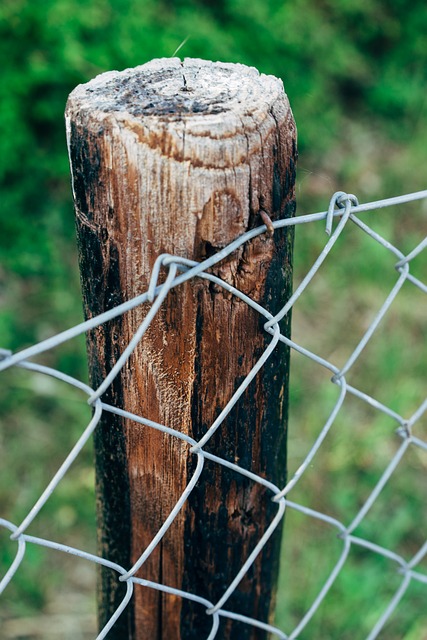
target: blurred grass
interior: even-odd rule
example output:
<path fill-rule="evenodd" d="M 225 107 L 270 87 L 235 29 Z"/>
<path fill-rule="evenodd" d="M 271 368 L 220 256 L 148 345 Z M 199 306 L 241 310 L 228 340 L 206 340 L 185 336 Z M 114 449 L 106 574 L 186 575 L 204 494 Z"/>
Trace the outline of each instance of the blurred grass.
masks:
<path fill-rule="evenodd" d="M 75 0 L 3 0 L 0 9 L 0 181 L 0 346 L 17 350 L 78 322 L 82 318 L 63 117 L 66 98 L 75 85 L 103 71 L 134 66 L 155 57 L 168 56 L 189 36 L 179 55 L 246 63 L 283 78 L 299 128 L 298 213 L 325 210 L 331 194 L 338 189 L 354 192 L 362 202 L 425 188 L 427 45 L 427 6 L 424 1 L 383 3 L 379 0 L 266 1 L 220 0 L 213 4 L 205 0 L 93 0 L 83 4 Z M 2 515 L 18 522 L 40 493 L 79 434 L 88 414 L 85 398 L 60 383 L 16 369 L 2 376 L 0 391 L 0 502 Z M 333 361 L 343 363 L 396 278 L 391 257 L 368 238 L 348 227 L 329 260 L 294 310 L 293 338 Z M 398 444 L 389 420 L 351 398 L 338 423 L 292 498 L 347 520 L 361 504 Z M 62 638 L 92 638 L 94 571 L 59 554 L 33 548 L 0 602 L 0 619 L 4 638 L 49 638 L 48 622 L 62 615 Z M 351 382 L 408 416 L 422 399 L 421 379 L 427 358 L 422 300 L 405 284 L 384 325 L 353 370 Z M 356 550 L 326 601 L 301 638 L 361 638 L 374 623 L 393 587 L 394 571 L 378 557 Z M 286 520 L 278 619 L 284 629 L 291 629 L 302 615 L 327 574 L 341 547 L 324 525 L 316 525 L 294 512 Z M 385 543 L 397 548 L 405 557 L 417 548 L 426 514 L 425 495 L 420 479 L 426 468 L 425 458 L 414 453 L 403 460 L 395 479 L 360 528 L 369 538 L 381 532 Z M 33 525 L 31 532 L 91 550 L 95 549 L 92 451 L 87 447 Z M 296 469 L 321 422 L 333 405 L 337 392 L 326 374 L 297 355 L 292 358 L 291 414 L 289 444 L 289 471 Z M 426 205 L 417 204 L 363 215 L 381 233 L 407 251 L 426 233 Z M 427 637 L 421 587 L 413 585 L 382 638 L 413 640 Z M 297 229 L 295 277 L 298 282 L 322 249 L 325 239 L 322 224 Z M 45 354 L 43 361 L 83 380 L 87 376 L 83 339 Z M 2 533 L 0 548 L 1 566 L 7 566 L 15 549 Z M 413 267 L 425 275 L 427 265 L 419 258 Z"/>

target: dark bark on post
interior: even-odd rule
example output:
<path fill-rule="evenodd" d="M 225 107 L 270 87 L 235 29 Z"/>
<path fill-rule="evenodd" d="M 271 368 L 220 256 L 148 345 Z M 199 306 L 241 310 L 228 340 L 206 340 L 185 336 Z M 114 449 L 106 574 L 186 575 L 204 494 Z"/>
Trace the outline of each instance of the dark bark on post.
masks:
<path fill-rule="evenodd" d="M 244 66 L 174 58 L 157 60 L 132 70 L 105 74 L 71 92 L 66 111 L 85 311 L 88 318 L 146 291 L 155 258 L 165 252 L 201 261 L 249 229 L 262 223 L 259 210 L 264 209 L 273 220 L 293 215 L 296 148 L 295 124 L 280 81 Z M 272 339 L 262 330 L 264 320 L 247 305 L 204 280 L 198 279 L 172 290 L 147 333 L 103 400 L 191 435 L 199 440 Z M 270 493 L 242 476 L 206 460 L 202 476 L 168 533 L 136 575 L 218 601 L 276 512 Z M 99 539 L 99 553 L 129 569 L 143 552 L 173 507 L 195 470 L 195 457 L 182 441 L 106 413 L 95 434 Z M 205 449 L 282 485 L 285 481 L 288 350 L 279 346 Z M 212 271 L 275 313 L 291 293 L 292 230 L 277 230 L 272 237 L 266 233 L 247 244 Z M 183 640 L 207 637 L 211 622 L 200 605 L 136 585 L 134 598 L 109 635 L 113 638 Z M 276 531 L 269 543 L 225 607 L 265 621 L 273 615 L 281 532 Z M 89 333 L 88 344 L 91 384 L 98 387 L 127 344 L 149 308 L 148 303 Z M 108 620 L 123 597 L 123 587 L 114 571 L 101 571 L 99 599 L 100 625 Z M 265 639 L 265 633 L 241 623 L 223 621 L 218 638 Z"/>

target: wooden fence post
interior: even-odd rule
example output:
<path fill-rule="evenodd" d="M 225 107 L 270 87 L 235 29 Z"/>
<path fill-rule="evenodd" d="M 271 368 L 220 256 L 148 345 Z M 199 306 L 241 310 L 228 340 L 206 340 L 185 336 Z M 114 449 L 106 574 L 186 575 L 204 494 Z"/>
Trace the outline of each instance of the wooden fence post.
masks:
<path fill-rule="evenodd" d="M 274 219 L 293 216 L 296 145 L 295 123 L 280 80 L 243 65 L 171 58 L 154 61 L 134 69 L 104 74 L 70 93 L 66 114 L 85 312 L 88 318 L 146 291 L 156 256 L 165 252 L 200 261 L 218 251 L 247 230 L 261 224 L 260 209 Z M 200 439 L 272 339 L 263 329 L 264 319 L 246 304 L 204 280 L 196 279 L 172 290 L 129 361 L 102 399 Z M 270 493 L 254 482 L 207 460 L 200 480 L 165 537 L 136 575 L 217 601 L 223 593 L 277 511 Z M 95 434 L 99 553 L 129 569 L 154 536 L 192 476 L 196 459 L 184 442 L 106 412 Z M 282 485 L 285 480 L 288 351 L 281 343 L 205 449 Z M 291 293 L 292 234 L 290 228 L 257 237 L 211 271 L 276 313 Z M 182 640 L 206 638 L 212 623 L 201 605 L 137 585 L 134 597 L 110 633 L 109 638 Z M 281 532 L 276 532 L 225 607 L 265 621 L 272 618 Z M 91 384 L 97 388 L 118 358 L 150 308 L 147 303 L 93 331 L 87 336 Z M 99 614 L 101 627 L 121 602 L 124 587 L 113 570 L 100 571 Z M 261 639 L 266 633 L 244 624 L 223 619 L 218 638 Z"/>

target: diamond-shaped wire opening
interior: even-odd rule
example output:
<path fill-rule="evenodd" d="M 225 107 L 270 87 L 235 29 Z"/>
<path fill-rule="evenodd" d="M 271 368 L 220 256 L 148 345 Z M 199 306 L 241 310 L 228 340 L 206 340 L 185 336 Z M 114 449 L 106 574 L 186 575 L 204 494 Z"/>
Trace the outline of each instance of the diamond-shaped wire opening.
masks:
<path fill-rule="evenodd" d="M 320 606 L 312 622 L 313 627 L 307 625 L 307 632 L 312 631 L 322 637 L 337 637 L 350 640 L 356 636 L 366 639 L 385 611 L 402 584 L 403 577 L 399 571 L 399 564 L 365 548 L 352 544 L 347 560 L 331 588 L 329 593 Z M 403 636 L 396 632 L 395 624 L 404 625 L 410 621 L 418 602 L 410 601 L 409 611 L 397 605 L 379 637 L 400 640 Z M 346 615 L 340 614 L 344 601 Z M 306 637 L 303 633 L 301 639 L 310 638 L 310 633 Z M 316 629 L 315 625 L 317 618 L 320 624 Z"/>
<path fill-rule="evenodd" d="M 34 497 L 41 495 L 78 441 L 92 417 L 92 409 L 86 405 L 87 395 L 70 385 L 40 372 L 14 367 L 0 373 L 2 393 L 8 394 L 12 403 L 18 403 L 24 407 L 20 422 L 16 423 L 12 411 L 2 417 L 5 455 L 14 459 L 15 464 L 8 468 L 8 483 L 15 474 L 17 491 L 9 508 L 6 504 L 2 515 L 20 523 L 34 505 Z M 88 434 L 71 468 L 53 489 L 40 508 L 43 514 L 34 516 L 33 533 L 37 531 L 57 538 L 67 531 L 71 532 L 80 519 L 87 521 L 88 515 L 94 509 L 94 497 L 92 443 Z M 29 457 L 27 447 L 22 447 L 23 439 L 30 449 L 36 449 L 40 452 L 36 458 Z M 77 504 L 69 496 L 75 494 L 77 489 L 82 497 Z"/>
<path fill-rule="evenodd" d="M 283 534 L 279 586 L 281 598 L 277 603 L 276 612 L 276 625 L 289 634 L 296 628 L 309 610 L 340 558 L 343 551 L 343 541 L 337 537 L 338 529 L 331 525 L 292 508 L 288 506 L 285 515 L 285 525 Z M 302 637 L 316 637 L 319 631 L 319 620 L 315 612 L 311 621 L 307 623 L 306 631 L 302 631 Z"/>
<path fill-rule="evenodd" d="M 95 597 L 88 599 L 88 593 L 96 594 L 96 572 L 94 564 L 66 554 L 59 554 L 21 538 L 17 541 L 9 541 L 3 545 L 3 529 L 10 534 L 7 527 L 0 526 L 2 542 L 1 547 L 7 556 L 10 545 L 18 549 L 21 545 L 25 545 L 25 553 L 21 563 L 13 579 L 6 587 L 2 596 L 2 637 L 8 638 L 23 637 L 35 637 L 35 632 L 39 636 L 48 639 L 57 637 L 60 629 L 61 638 L 69 640 L 78 636 L 86 640 L 93 639 L 96 635 L 96 622 Z M 22 618 L 22 607 L 28 614 Z M 34 583 L 39 586 L 34 590 Z"/>
<path fill-rule="evenodd" d="M 407 562 L 425 542 L 427 526 L 427 514 L 425 510 L 425 497 L 414 489 L 427 464 L 427 451 L 422 451 L 410 444 L 367 513 L 353 531 L 354 535 L 369 540 L 401 555 Z"/>

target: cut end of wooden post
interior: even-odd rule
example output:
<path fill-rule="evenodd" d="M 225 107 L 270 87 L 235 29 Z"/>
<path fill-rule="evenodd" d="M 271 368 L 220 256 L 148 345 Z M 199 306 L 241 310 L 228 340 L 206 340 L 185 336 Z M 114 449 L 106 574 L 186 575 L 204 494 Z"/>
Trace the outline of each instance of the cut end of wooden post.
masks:
<path fill-rule="evenodd" d="M 267 105 L 272 105 L 284 92 L 282 81 L 274 76 L 261 74 L 257 69 L 240 64 L 217 62 L 187 58 L 182 61 L 178 58 L 163 58 L 153 60 L 143 65 L 119 72 L 113 71 L 101 74 L 86 84 L 80 85 L 70 94 L 70 103 L 78 102 L 80 108 L 100 111 L 111 114 L 127 113 L 138 119 L 148 116 L 163 117 L 170 121 L 183 116 L 204 116 L 198 120 L 208 126 L 208 133 L 215 137 L 215 129 L 226 130 L 222 120 L 224 116 L 231 121 L 242 116 L 249 115 L 256 117 L 258 112 L 265 112 Z"/>
<path fill-rule="evenodd" d="M 277 153 L 277 142 L 272 144 L 271 135 L 279 128 L 283 132 L 282 144 L 292 143 L 294 148 L 279 150 L 286 155 L 295 157 L 295 126 L 282 81 L 274 76 L 260 74 L 256 69 L 239 64 L 212 62 L 196 59 L 162 58 L 126 71 L 104 73 L 86 84 L 78 86 L 70 95 L 66 112 L 69 145 L 72 134 L 72 123 L 86 129 L 90 137 L 104 136 L 103 162 L 111 167 L 113 154 L 122 154 L 122 162 L 129 173 L 140 173 L 139 167 L 146 166 L 144 189 L 165 189 L 171 181 L 180 186 L 174 192 L 173 209 L 186 207 L 184 224 L 176 223 L 184 235 L 194 235 L 196 225 L 204 243 L 220 248 L 252 226 L 263 223 L 257 214 L 263 208 L 273 220 L 281 216 L 277 210 L 277 193 L 282 187 L 276 184 L 273 190 L 265 183 L 261 163 L 267 162 L 261 156 L 267 152 Z M 74 193 L 78 208 L 85 213 L 85 190 L 74 180 Z M 199 186 L 189 199 L 186 195 L 189 180 L 197 180 Z M 212 189 L 212 178 L 216 169 L 221 184 Z M 159 192 L 158 206 L 168 206 L 167 199 Z M 169 169 L 165 172 L 162 157 L 167 159 Z M 276 163 L 276 180 L 281 161 L 279 157 Z M 120 147 L 116 148 L 118 136 L 122 139 Z M 147 212 L 148 217 L 156 215 L 155 211 Z"/>

